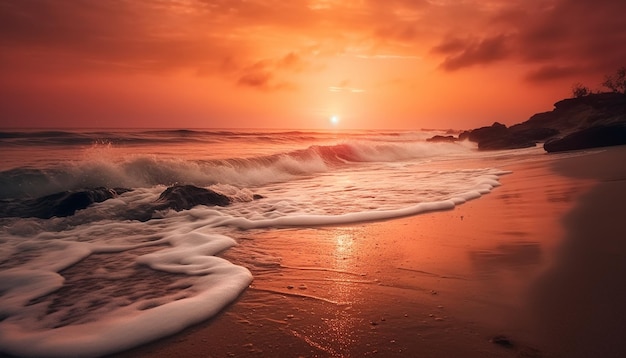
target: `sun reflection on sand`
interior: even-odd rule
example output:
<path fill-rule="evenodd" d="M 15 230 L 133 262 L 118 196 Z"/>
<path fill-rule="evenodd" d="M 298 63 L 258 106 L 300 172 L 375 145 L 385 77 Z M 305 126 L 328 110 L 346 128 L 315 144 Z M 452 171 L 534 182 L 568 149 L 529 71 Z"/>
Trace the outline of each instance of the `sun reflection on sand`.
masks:
<path fill-rule="evenodd" d="M 336 264 L 338 269 L 344 269 L 348 268 L 346 260 L 353 254 L 352 250 L 353 246 L 353 237 L 349 234 L 342 233 L 335 236 L 336 241 L 335 254 Z"/>
<path fill-rule="evenodd" d="M 357 341 L 353 334 L 361 320 L 353 313 L 353 305 L 358 294 L 358 289 L 353 281 L 343 275 L 335 279 L 329 290 L 330 297 L 337 302 L 345 302 L 346 304 L 341 306 L 337 306 L 335 316 L 327 320 L 329 340 L 334 343 L 340 354 L 349 353 L 352 347 Z M 334 259 L 333 265 L 335 270 L 343 272 L 353 272 L 357 255 L 354 235 L 354 231 L 346 228 L 337 231 L 334 237 L 335 242 Z"/>

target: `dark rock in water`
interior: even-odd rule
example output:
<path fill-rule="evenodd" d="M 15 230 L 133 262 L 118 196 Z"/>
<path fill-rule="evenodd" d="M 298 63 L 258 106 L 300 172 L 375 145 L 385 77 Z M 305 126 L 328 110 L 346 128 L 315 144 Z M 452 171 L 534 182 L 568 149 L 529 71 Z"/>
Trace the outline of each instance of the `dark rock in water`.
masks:
<path fill-rule="evenodd" d="M 455 142 L 459 139 L 451 135 L 444 136 L 440 135 L 436 135 L 432 137 L 427 139 L 428 142 Z"/>
<path fill-rule="evenodd" d="M 496 122 L 493 126 L 480 128 L 469 132 L 468 137 L 469 139 L 478 143 L 479 149 L 484 150 L 517 149 L 521 148 L 534 147 L 536 143 L 559 134 L 558 130 L 551 128 L 545 128 L 541 127 L 533 128 L 529 128 L 514 126 L 509 128 Z"/>
<path fill-rule="evenodd" d="M 259 194 L 253 194 L 253 200 L 259 200 L 265 198 L 265 197 Z"/>
<path fill-rule="evenodd" d="M 479 128 L 469 132 L 468 139 L 478 143 L 478 148 L 482 150 L 518 149 L 523 148 L 532 147 L 536 145 L 535 140 L 529 137 L 514 132 L 501 123 L 495 122 L 492 126 Z"/>
<path fill-rule="evenodd" d="M 471 141 L 479 143 L 486 141 L 493 140 L 499 138 L 508 134 L 507 126 L 498 122 L 494 122 L 491 126 L 478 128 L 471 131 L 468 138 Z"/>
<path fill-rule="evenodd" d="M 515 348 L 515 344 L 507 337 L 503 335 L 499 335 L 492 337 L 490 340 L 490 342 L 501 346 L 510 349 Z"/>
<path fill-rule="evenodd" d="M 618 123 L 611 125 L 600 125 L 591 127 L 574 132 L 562 138 L 547 141 L 544 145 L 544 149 L 548 152 L 556 152 L 594 148 L 619 145 L 626 145 L 626 123 Z"/>
<path fill-rule="evenodd" d="M 144 222 L 152 219 L 155 211 L 171 209 L 178 211 L 187 210 L 199 205 L 216 206 L 228 206 L 231 202 L 230 198 L 224 195 L 211 190 L 198 187 L 191 185 L 173 185 L 162 192 L 157 200 L 151 203 L 147 203 L 136 205 L 130 205 L 128 209 L 124 212 L 123 217 L 129 220 L 136 220 Z"/>
<path fill-rule="evenodd" d="M 94 203 L 99 203 L 117 196 L 122 193 L 130 191 L 130 189 L 119 188 L 111 189 L 100 187 L 99 188 L 62 192 L 49 195 L 35 199 L 23 199 L 3 200 L 0 210 L 0 217 L 35 217 L 44 219 L 48 219 L 52 217 L 65 217 L 74 215 L 76 211 L 84 209 Z"/>
<path fill-rule="evenodd" d="M 162 210 L 170 208 L 176 211 L 187 210 L 197 205 L 218 206 L 228 206 L 232 201 L 226 196 L 209 189 L 201 188 L 191 185 L 176 185 L 166 189 L 160 196 L 155 203 L 154 210 Z"/>

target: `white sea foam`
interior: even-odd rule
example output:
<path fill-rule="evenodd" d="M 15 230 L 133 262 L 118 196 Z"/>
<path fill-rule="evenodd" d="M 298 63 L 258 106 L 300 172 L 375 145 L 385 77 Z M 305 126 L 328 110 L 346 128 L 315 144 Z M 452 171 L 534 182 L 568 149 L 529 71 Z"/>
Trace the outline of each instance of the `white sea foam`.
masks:
<path fill-rule="evenodd" d="M 148 300 L 142 300 L 108 313 L 96 321 L 50 329 L 43 329 L 33 326 L 32 317 L 13 316 L 0 323 L 0 346 L 5 352 L 22 356 L 39 357 L 93 357 L 112 353 L 125 349 L 168 335 L 175 333 L 192 324 L 200 322 L 212 316 L 237 297 L 250 281 L 250 274 L 246 269 L 235 266 L 225 260 L 215 257 L 205 257 L 202 264 L 206 269 L 210 268 L 210 273 L 195 281 L 193 288 L 198 291 L 196 295 L 173 300 L 154 307 L 154 303 Z"/>
<path fill-rule="evenodd" d="M 233 300 L 248 286 L 252 278 L 249 271 L 214 255 L 236 244 L 234 240 L 225 236 L 189 230 L 184 223 L 178 223 L 160 239 L 132 244 L 105 245 L 97 241 L 90 243 L 61 240 L 65 245 L 58 245 L 56 240 L 53 245 L 42 244 L 40 240 L 49 240 L 54 234 L 44 234 L 19 245 L 22 250 L 27 246 L 45 246 L 45 252 L 17 268 L 11 268 L 0 273 L 0 316 L 7 317 L 0 324 L 0 348 L 4 352 L 20 356 L 41 357 L 91 357 L 112 353 L 174 333 L 190 325 L 211 317 Z M 76 305 L 66 307 L 42 320 L 49 302 L 31 303 L 37 298 L 59 289 L 63 284 L 64 278 L 57 271 L 93 253 L 118 252 L 134 248 L 167 244 L 168 248 L 137 257 L 137 262 L 162 271 L 190 275 L 193 279 L 187 288 L 178 290 L 178 294 L 166 295 L 156 299 L 149 295 L 129 301 L 127 296 L 104 298 L 110 301 L 105 312 L 97 312 L 88 319 L 75 324 L 64 325 L 57 318 L 71 316 Z M 71 233 L 85 239 L 92 233 L 91 228 L 75 228 Z M 122 223 L 109 227 L 120 231 L 133 225 Z M 99 270 L 97 274 L 107 277 L 106 271 Z"/>
<path fill-rule="evenodd" d="M 425 159 L 446 155 L 465 154 L 471 152 L 471 148 L 465 143 L 385 142 L 366 140 L 348 140 L 330 145 L 312 145 L 304 149 L 294 149 L 269 155 L 236 157 L 228 159 L 216 159 L 210 155 L 203 157 L 188 157 L 185 152 L 182 156 L 161 156 L 122 152 L 117 148 L 108 145 L 85 149 L 83 155 L 68 161 L 50 163 L 45 170 L 17 168 L 0 173 L 0 199 L 25 196 L 37 197 L 67 190 L 98 187 L 146 188 L 156 185 L 170 185 L 178 183 L 186 183 L 201 186 L 216 184 L 228 184 L 243 187 L 260 186 L 270 183 L 280 183 L 303 177 L 331 172 L 356 163 L 371 163 L 376 162 L 393 163 L 404 160 Z"/>

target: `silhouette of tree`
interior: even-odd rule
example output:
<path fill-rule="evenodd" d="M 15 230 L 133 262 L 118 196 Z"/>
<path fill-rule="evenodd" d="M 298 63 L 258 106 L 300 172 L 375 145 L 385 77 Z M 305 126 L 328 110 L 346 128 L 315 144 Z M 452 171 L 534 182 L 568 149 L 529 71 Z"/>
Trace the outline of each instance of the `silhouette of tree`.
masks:
<path fill-rule="evenodd" d="M 591 90 L 580 82 L 576 82 L 572 87 L 572 93 L 575 98 L 578 98 L 590 95 L 591 94 Z"/>
<path fill-rule="evenodd" d="M 605 87 L 609 89 L 613 92 L 619 93 L 626 94 L 626 67 L 622 67 L 617 70 L 615 74 L 605 76 L 605 81 L 601 84 Z"/>

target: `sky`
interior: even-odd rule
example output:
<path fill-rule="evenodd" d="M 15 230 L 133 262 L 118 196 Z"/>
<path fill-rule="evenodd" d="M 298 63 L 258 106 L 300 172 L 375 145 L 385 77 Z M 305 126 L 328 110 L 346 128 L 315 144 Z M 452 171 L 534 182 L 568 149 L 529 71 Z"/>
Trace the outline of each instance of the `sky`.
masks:
<path fill-rule="evenodd" d="M 0 0 L 0 127 L 78 128 L 250 128 L 327 129 L 332 127 L 358 129 L 467 129 L 499 122 L 511 125 L 525 120 L 535 113 L 552 110 L 554 102 L 571 96 L 572 85 L 579 82 L 597 91 L 605 76 L 626 65 L 626 0 L 195 0 Z"/>

